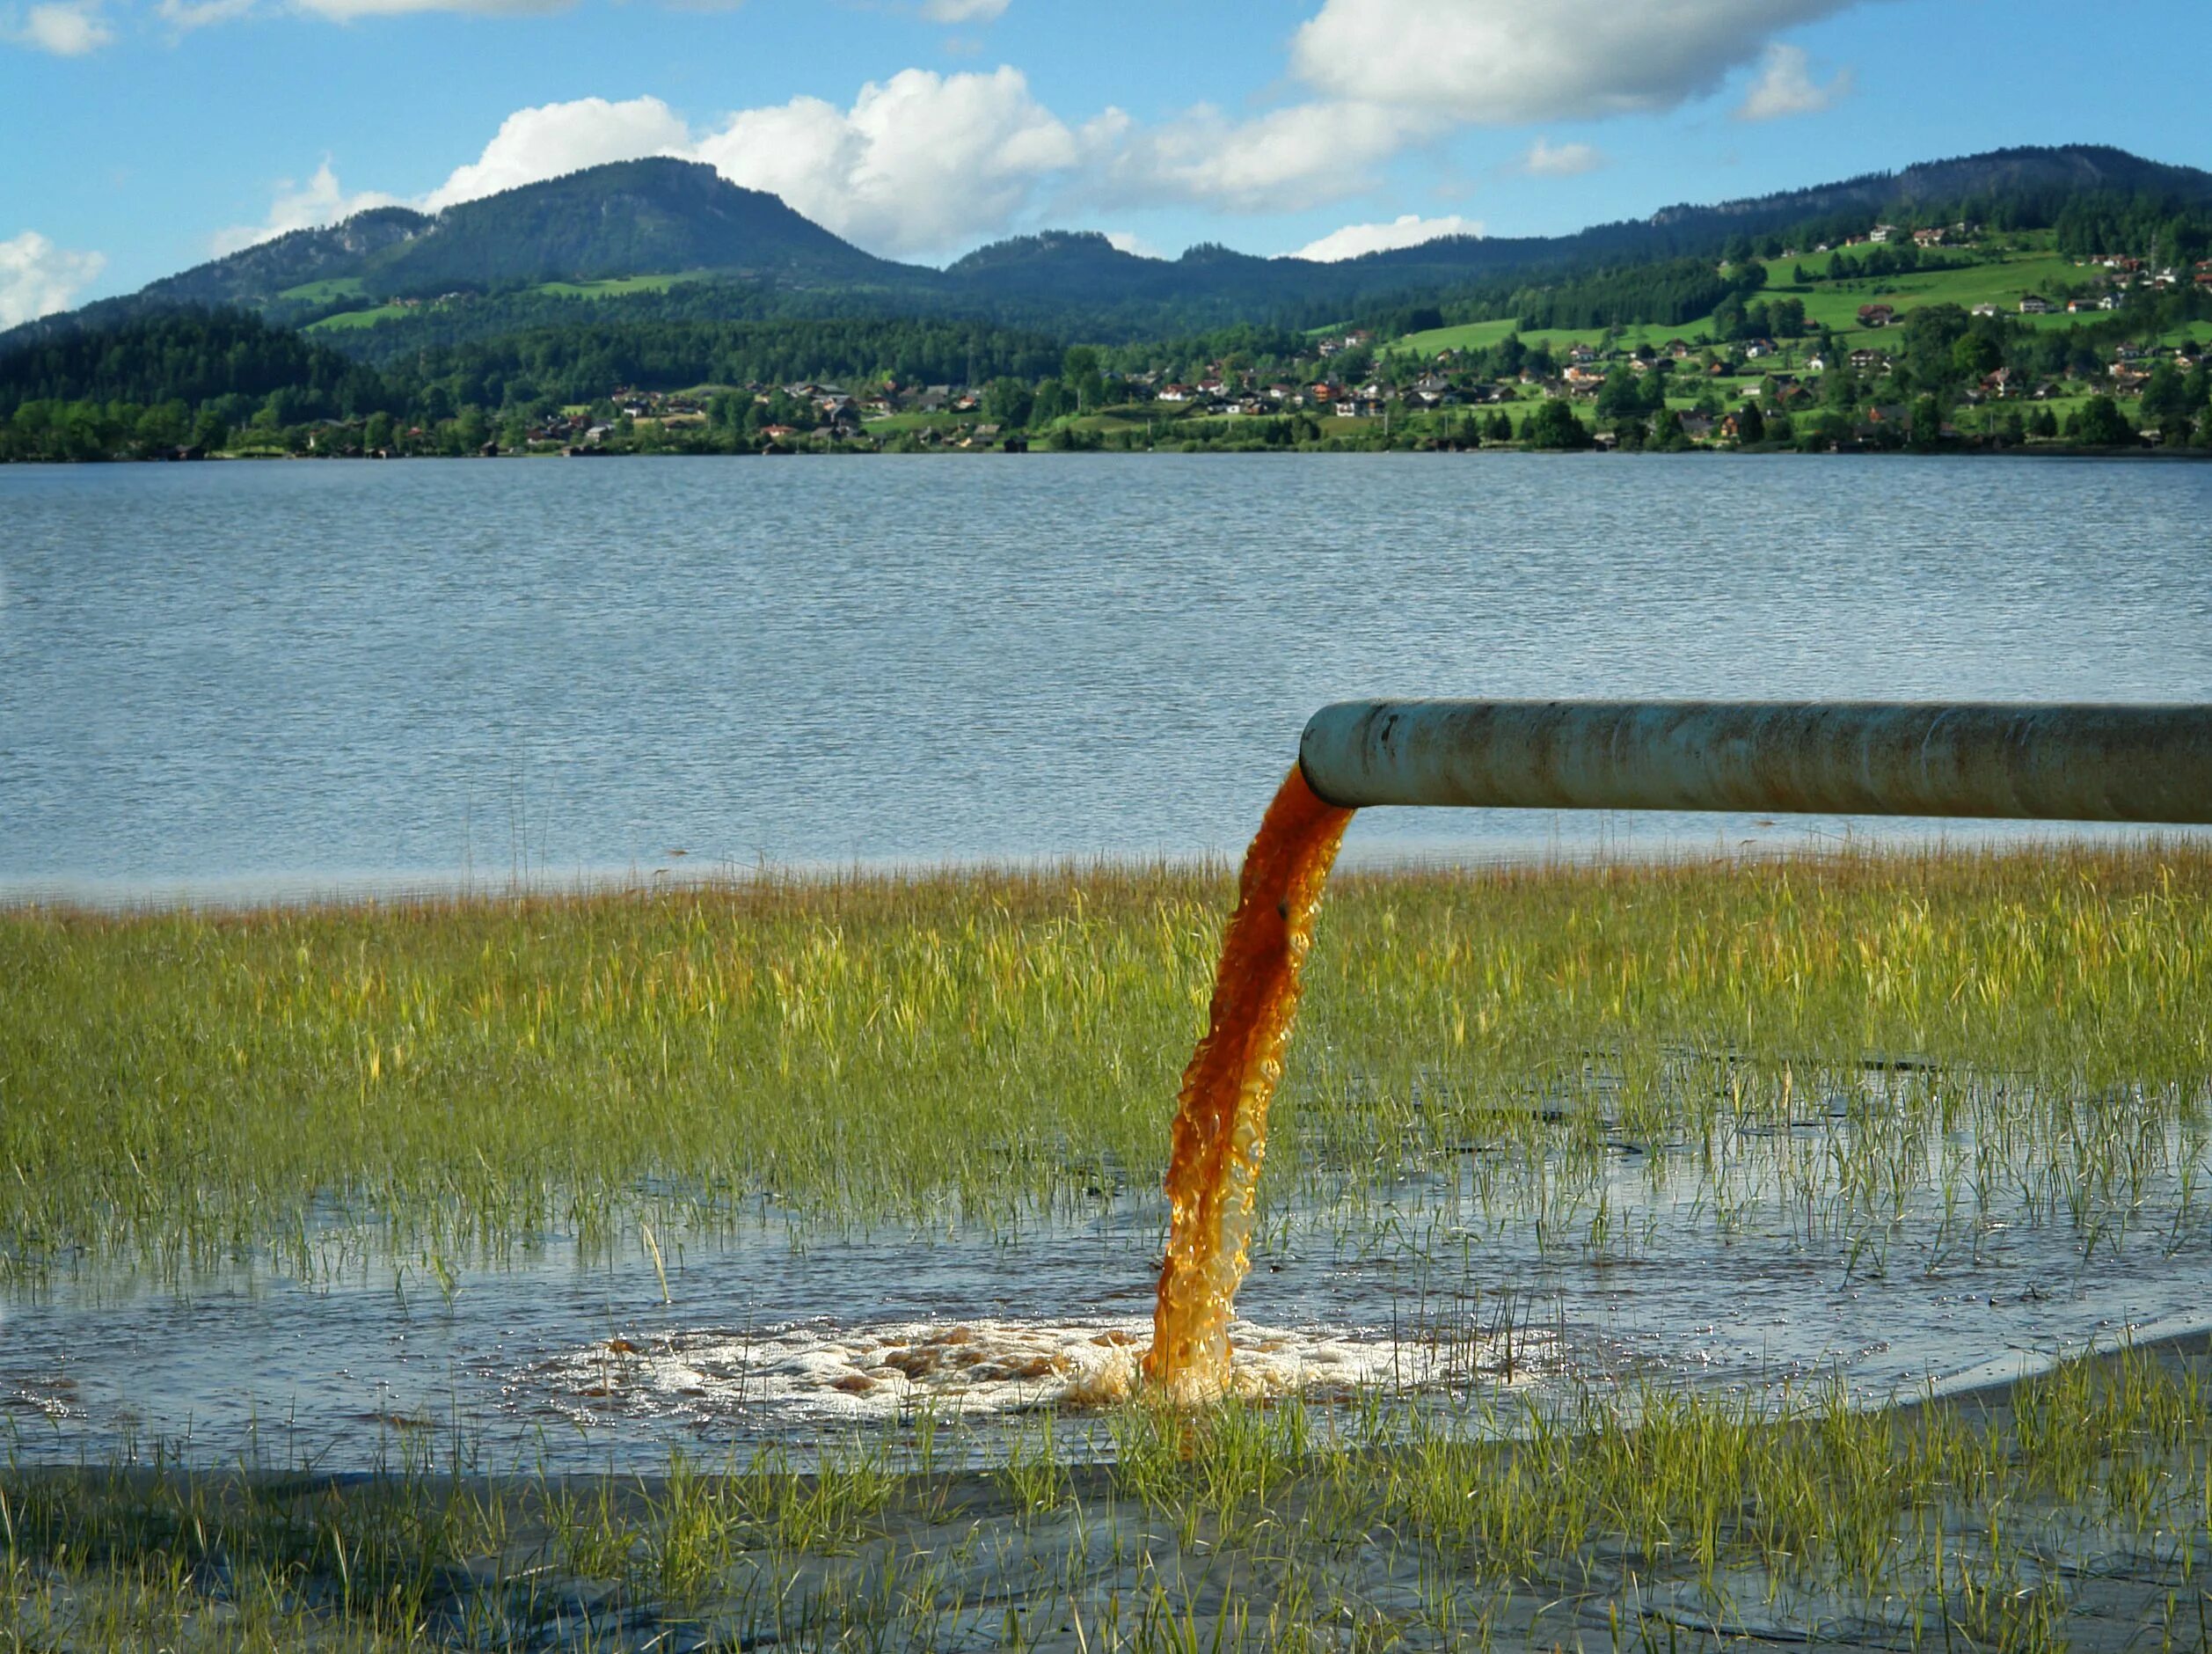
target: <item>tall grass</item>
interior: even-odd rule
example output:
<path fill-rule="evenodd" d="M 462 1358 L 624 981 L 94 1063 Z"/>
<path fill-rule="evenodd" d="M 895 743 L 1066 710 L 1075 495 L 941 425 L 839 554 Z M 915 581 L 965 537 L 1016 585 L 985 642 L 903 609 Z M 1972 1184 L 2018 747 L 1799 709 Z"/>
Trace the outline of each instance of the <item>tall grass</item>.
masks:
<path fill-rule="evenodd" d="M 23 907 L 0 916 L 0 1268 L 29 1278 L 74 1255 L 119 1256 L 178 1271 L 263 1248 L 302 1255 L 332 1219 L 371 1225 L 400 1248 L 431 1242 L 499 1255 L 557 1227 L 603 1239 L 635 1222 L 714 1227 L 770 1208 L 803 1222 L 953 1217 L 989 1223 L 1157 1180 L 1178 1074 L 1201 1025 L 1230 880 L 1223 870 L 1105 868 L 763 882 L 661 893 L 120 915 Z M 1500 1149 L 1485 1172 L 1517 1204 L 1621 1138 L 1705 1144 L 1723 1207 L 1732 1142 L 1824 1100 L 1853 1134 L 1837 1165 L 1800 1167 L 1829 1212 L 1878 1209 L 1962 1120 L 1986 1146 L 1955 1175 L 2090 1220 L 2153 1167 L 2201 1150 L 2212 1032 L 2212 853 L 2177 847 L 1829 856 L 1776 863 L 1344 875 L 1329 895 L 1280 1101 L 1270 1187 L 1351 1187 L 1471 1142 Z M 1579 1211 L 1583 1242 L 1626 1244 Z"/>

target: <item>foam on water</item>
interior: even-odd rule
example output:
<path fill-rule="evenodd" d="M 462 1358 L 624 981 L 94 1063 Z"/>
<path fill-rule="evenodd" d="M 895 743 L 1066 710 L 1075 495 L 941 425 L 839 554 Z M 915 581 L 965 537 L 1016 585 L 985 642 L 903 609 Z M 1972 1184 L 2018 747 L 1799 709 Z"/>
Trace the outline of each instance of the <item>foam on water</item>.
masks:
<path fill-rule="evenodd" d="M 1123 1318 L 1060 1324 L 983 1319 L 949 1323 L 913 1321 L 840 1328 L 804 1326 L 749 1336 L 715 1331 L 674 1332 L 639 1343 L 617 1336 L 540 1363 L 527 1378 L 579 1420 L 607 1415 L 774 1416 L 794 1423 L 807 1420 L 889 1421 L 928 1409 L 945 1416 L 988 1417 L 1034 1410 L 1084 1411 L 1108 1406 L 1135 1393 L 1150 1320 Z M 1393 1383 L 1403 1371 L 1404 1352 L 1396 1345 L 1237 1321 L 1231 1327 L 1230 1392 L 1250 1398 L 1346 1399 L 1362 1387 Z"/>

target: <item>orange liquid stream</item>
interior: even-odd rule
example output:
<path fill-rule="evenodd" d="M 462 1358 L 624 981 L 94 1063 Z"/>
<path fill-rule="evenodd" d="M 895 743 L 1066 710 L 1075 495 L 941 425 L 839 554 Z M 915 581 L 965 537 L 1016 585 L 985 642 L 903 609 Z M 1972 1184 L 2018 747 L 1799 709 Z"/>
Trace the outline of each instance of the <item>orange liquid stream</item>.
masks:
<path fill-rule="evenodd" d="M 1269 807 L 1242 866 L 1238 904 L 1225 932 L 1206 1032 L 1183 1075 L 1166 1187 L 1171 1210 L 1170 1241 L 1158 1284 L 1153 1343 L 1143 1362 L 1144 1377 L 1179 1403 L 1210 1401 L 1230 1385 L 1229 1327 L 1235 1293 L 1248 1267 L 1247 1245 L 1266 1143 L 1267 1117 L 1300 992 L 1300 974 L 1322 891 L 1353 811 L 1321 801 L 1294 766 Z"/>

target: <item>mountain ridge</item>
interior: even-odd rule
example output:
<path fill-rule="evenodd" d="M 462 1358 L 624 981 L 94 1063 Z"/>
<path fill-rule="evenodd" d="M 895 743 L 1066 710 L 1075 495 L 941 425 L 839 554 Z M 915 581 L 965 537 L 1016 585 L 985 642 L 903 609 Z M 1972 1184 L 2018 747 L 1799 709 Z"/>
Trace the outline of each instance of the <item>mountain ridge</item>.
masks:
<path fill-rule="evenodd" d="M 1717 256 L 1733 238 L 1836 220 L 1871 223 L 1876 214 L 1923 208 L 2045 212 L 2085 193 L 2154 194 L 2189 206 L 2212 205 L 2212 171 L 2150 160 L 2109 145 L 2009 147 L 1716 204 L 1683 204 L 1555 237 L 1450 237 L 1335 262 L 1261 256 L 1202 243 L 1170 260 L 1125 251 L 1095 231 L 1046 230 L 985 245 L 940 270 L 880 258 L 852 245 L 770 194 L 733 184 L 704 164 L 663 157 L 603 165 L 426 213 L 400 206 L 371 209 L 330 227 L 297 231 L 149 283 L 142 289 L 0 333 L 0 347 L 185 304 L 256 308 L 281 325 L 303 326 L 338 311 L 425 301 L 452 291 L 511 292 L 540 283 L 601 282 L 649 274 L 709 277 L 716 286 L 690 302 L 735 316 L 835 311 L 961 316 L 1110 334 L 1238 321 L 1308 322 L 1398 296 L 1670 258 Z M 342 348 L 368 352 L 381 341 L 354 336 Z"/>

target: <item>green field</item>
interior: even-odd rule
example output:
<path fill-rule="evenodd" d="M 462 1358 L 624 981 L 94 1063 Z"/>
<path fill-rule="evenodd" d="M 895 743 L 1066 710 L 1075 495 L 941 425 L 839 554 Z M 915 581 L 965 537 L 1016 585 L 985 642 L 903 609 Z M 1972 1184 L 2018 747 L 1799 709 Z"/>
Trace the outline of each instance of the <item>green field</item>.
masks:
<path fill-rule="evenodd" d="M 1577 343 L 1598 344 L 1606 335 L 1602 329 L 1537 329 L 1522 332 L 1510 318 L 1462 325 L 1407 335 L 1392 343 L 1392 349 L 1410 349 L 1431 355 L 1446 348 L 1469 349 L 1490 347 L 1517 333 L 1530 347 L 1542 342 L 1559 353 Z M 1637 324 L 1619 330 L 1618 340 L 1624 349 L 1644 343 L 1658 348 L 1676 337 L 1698 345 L 1709 338 L 1708 318 L 1677 326 Z"/>
<path fill-rule="evenodd" d="M 679 284 L 701 279 L 697 273 L 656 274 L 580 282 L 552 282 L 541 283 L 533 290 L 551 296 L 595 298 L 618 296 L 644 292 L 664 292 Z"/>
<path fill-rule="evenodd" d="M 2014 317 L 2022 294 L 2037 291 L 2048 296 L 2062 287 L 2083 284 L 2093 273 L 2048 250 L 2032 248 L 1993 256 L 1966 269 L 1791 285 L 1791 261 L 1777 260 L 1769 265 L 1770 283 L 1762 296 L 1794 296 L 1804 301 L 1809 323 L 1829 326 L 1851 345 L 1881 342 L 1881 330 L 1859 328 L 1857 313 L 1863 305 L 1886 303 L 1902 313 L 1927 304 L 1954 304 L 1967 309 L 1990 302 Z M 1391 348 L 1429 355 L 1446 348 L 1478 348 L 1496 344 L 1517 330 L 1510 318 L 1461 325 L 1405 336 Z M 1710 317 L 1676 326 L 1638 325 L 1622 329 L 1617 338 L 1623 348 L 1662 344 L 1675 337 L 1703 344 L 1710 336 Z M 1602 329 L 1543 329 L 1522 333 L 1526 343 L 1546 342 L 1556 354 L 1576 343 L 1600 344 L 1606 337 Z M 2036 327 L 2062 329 L 2110 318 L 2104 312 L 2071 317 L 2064 312 L 2022 318 Z M 1811 273 L 1829 267 L 1834 255 L 1808 254 L 1797 261 Z"/>
<path fill-rule="evenodd" d="M 412 308 L 395 304 L 388 304 L 372 309 L 337 312 L 310 324 L 303 331 L 340 331 L 370 327 L 381 322 L 412 314 Z"/>
<path fill-rule="evenodd" d="M 277 296 L 281 299 L 319 304 L 357 296 L 362 291 L 362 279 L 355 276 L 326 279 L 303 284 L 283 290 Z"/>

